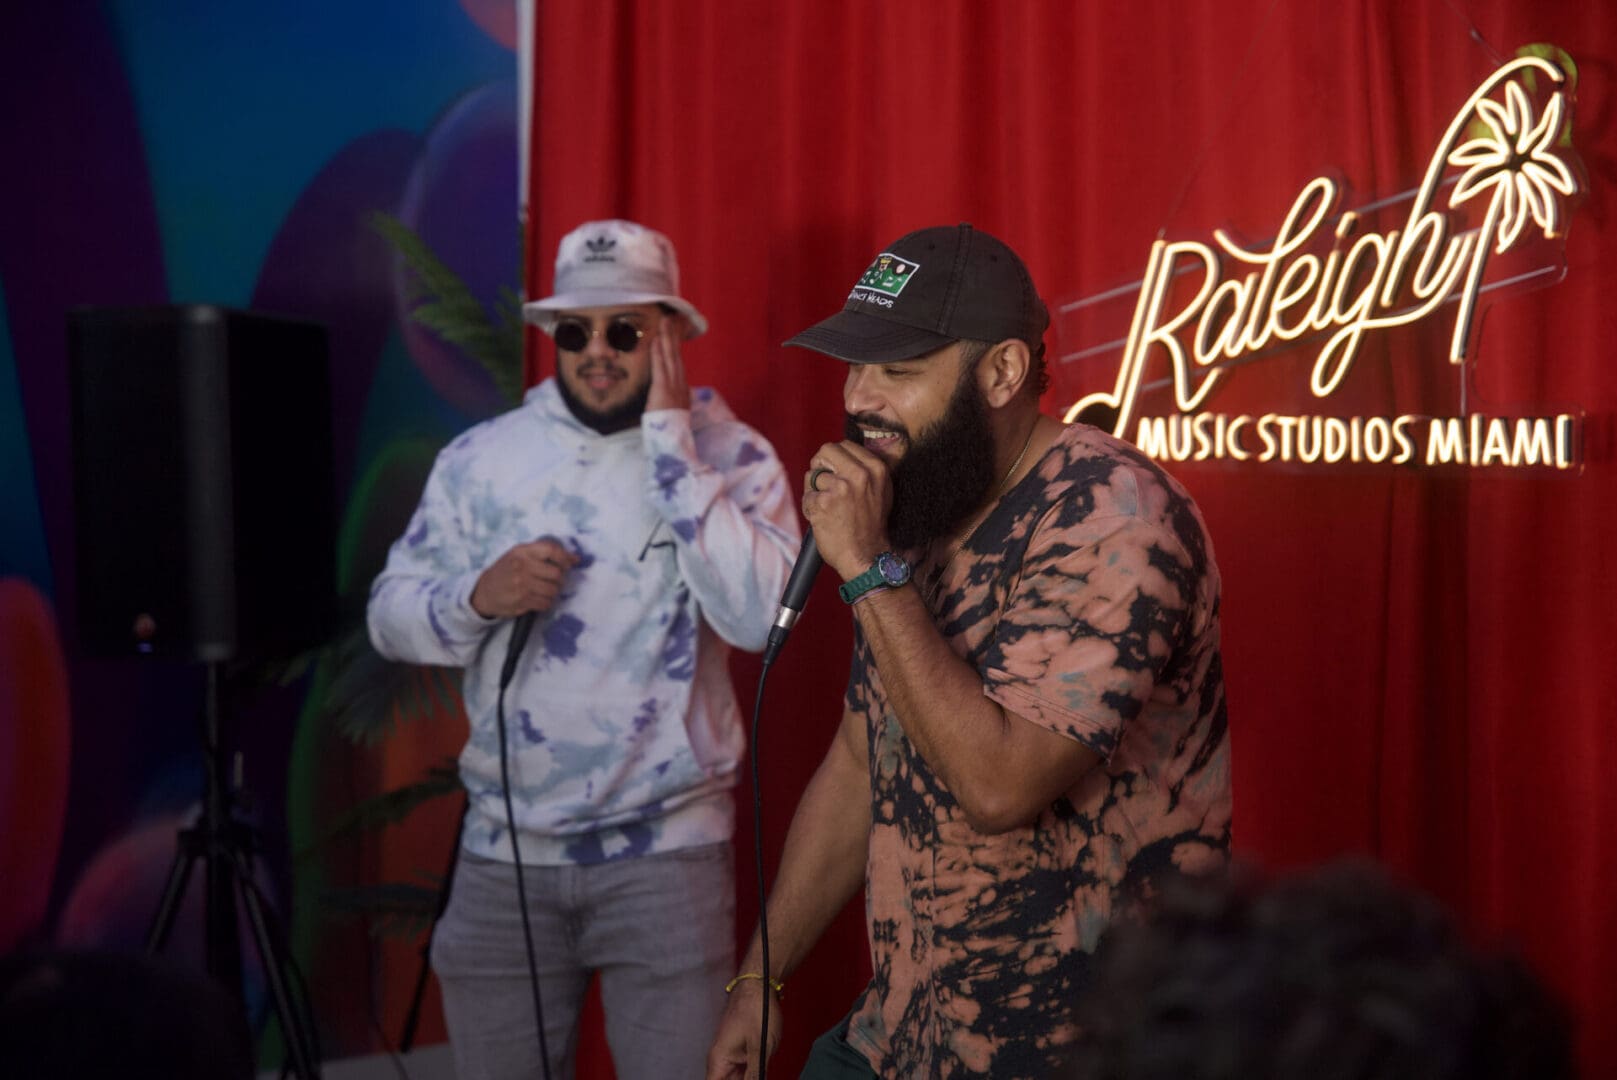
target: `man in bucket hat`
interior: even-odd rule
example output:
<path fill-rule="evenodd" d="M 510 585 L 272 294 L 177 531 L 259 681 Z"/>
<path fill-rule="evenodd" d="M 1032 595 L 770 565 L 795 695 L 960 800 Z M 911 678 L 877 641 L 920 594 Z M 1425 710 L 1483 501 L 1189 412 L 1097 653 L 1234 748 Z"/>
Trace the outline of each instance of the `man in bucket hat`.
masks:
<path fill-rule="evenodd" d="M 725 662 L 731 647 L 760 650 L 800 538 L 791 492 L 771 444 L 736 418 L 712 389 L 688 390 L 680 346 L 708 328 L 702 314 L 680 295 L 675 250 L 664 235 L 629 221 L 583 224 L 560 241 L 552 296 L 525 304 L 524 316 L 555 339 L 558 373 L 529 390 L 521 406 L 462 434 L 439 455 L 415 514 L 373 587 L 369 608 L 370 639 L 390 659 L 461 667 L 471 734 L 459 762 L 469 801 L 450 898 L 431 945 L 459 1076 L 466 1079 L 538 1076 L 539 1042 L 519 892 L 525 897 L 552 1076 L 571 1076 L 578 1010 L 590 975 L 599 972 L 608 1038 L 619 1077 L 699 1077 L 733 962 L 733 788 L 746 739 Z"/>
<path fill-rule="evenodd" d="M 1069 1015 L 1097 938 L 1108 922 L 1150 896 L 1165 873 L 1211 871 L 1227 859 L 1231 799 L 1219 641 L 1219 576 L 1201 517 L 1185 490 L 1134 448 L 1088 425 L 1065 426 L 1039 411 L 1047 313 L 1020 258 L 998 239 L 963 224 L 908 233 L 876 256 L 839 312 L 788 341 L 845 362 L 846 440 L 820 447 L 804 480 L 803 510 L 854 618 L 855 644 L 842 724 L 796 811 L 769 904 L 770 969 L 755 938 L 709 1059 L 709 1078 L 754 1076 L 761 1009 L 771 1008 L 771 1037 L 781 1030 L 775 992 L 850 896 L 864 885 L 873 977 L 844 1020 L 816 1043 L 804 1077 L 1049 1077 L 1075 1035 Z"/>

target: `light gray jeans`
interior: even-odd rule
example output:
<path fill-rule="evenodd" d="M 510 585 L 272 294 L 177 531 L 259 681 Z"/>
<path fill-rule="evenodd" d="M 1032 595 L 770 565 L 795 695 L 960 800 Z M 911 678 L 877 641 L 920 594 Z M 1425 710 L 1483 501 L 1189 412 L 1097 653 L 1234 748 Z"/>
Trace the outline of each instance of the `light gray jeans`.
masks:
<path fill-rule="evenodd" d="M 571 1080 L 574 1075 L 578 1015 L 591 973 L 599 972 L 607 1038 L 618 1080 L 701 1080 L 706 1056 L 725 1004 L 724 984 L 733 974 L 735 889 L 732 847 L 727 843 L 583 866 L 523 867 L 553 1079 Z M 458 1080 L 530 1080 L 542 1076 L 514 866 L 461 852 L 447 911 L 435 931 L 430 958 L 440 982 Z"/>

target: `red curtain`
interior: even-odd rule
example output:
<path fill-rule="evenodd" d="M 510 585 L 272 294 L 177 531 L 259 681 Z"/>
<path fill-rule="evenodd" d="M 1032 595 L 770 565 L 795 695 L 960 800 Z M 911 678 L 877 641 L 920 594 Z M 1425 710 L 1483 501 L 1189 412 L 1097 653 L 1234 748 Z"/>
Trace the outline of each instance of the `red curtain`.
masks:
<path fill-rule="evenodd" d="M 1612 926 L 1617 870 L 1604 848 L 1617 828 L 1617 741 L 1609 732 L 1617 691 L 1612 438 L 1617 379 L 1608 369 L 1617 312 L 1608 184 L 1617 170 L 1611 79 L 1617 60 L 1613 6 L 1510 0 L 1094 4 L 966 2 L 762 4 L 740 0 L 538 2 L 529 208 L 528 291 L 546 292 L 557 239 L 585 218 L 624 215 L 667 231 L 680 250 L 685 292 L 710 316 L 713 332 L 686 350 L 693 383 L 717 384 L 740 414 L 771 437 L 793 475 L 840 426 L 841 365 L 778 343 L 835 308 L 880 245 L 917 226 L 967 220 L 1009 241 L 1054 305 L 1140 280 L 1153 238 L 1206 240 L 1214 226 L 1267 238 L 1308 179 L 1327 172 L 1345 182 L 1349 207 L 1414 188 L 1447 123 L 1500 58 L 1536 41 L 1561 45 L 1579 67 L 1573 130 L 1592 190 L 1570 217 L 1564 281 L 1487 307 L 1469 405 L 1499 414 L 1584 413 L 1585 463 L 1578 475 L 1381 466 L 1319 470 L 1213 463 L 1172 466 L 1203 504 L 1222 568 L 1239 853 L 1279 869 L 1349 852 L 1370 853 L 1449 904 L 1481 938 L 1517 947 L 1574 1007 L 1589 1075 L 1617 1071 L 1617 933 Z M 1445 360 L 1450 321 L 1371 333 L 1342 391 L 1323 408 L 1305 389 L 1316 343 L 1236 371 L 1215 405 L 1222 411 L 1458 414 L 1458 371 Z M 771 876 L 791 812 L 837 721 L 851 635 L 830 583 L 824 579 L 772 679 L 761 740 L 765 865 Z M 863 930 L 854 904 L 791 985 L 780 1071 L 793 1076 L 809 1041 L 843 1013 L 867 974 Z M 1049 411 L 1113 383 L 1116 353 L 1057 364 Z M 741 921 L 752 926 L 750 787 L 742 787 Z M 1071 354 L 1105 330 L 1063 313 L 1050 342 L 1054 354 Z M 741 698 L 750 702 L 758 665 L 747 657 L 734 667 Z M 553 358 L 535 342 L 529 377 L 548 374 Z"/>

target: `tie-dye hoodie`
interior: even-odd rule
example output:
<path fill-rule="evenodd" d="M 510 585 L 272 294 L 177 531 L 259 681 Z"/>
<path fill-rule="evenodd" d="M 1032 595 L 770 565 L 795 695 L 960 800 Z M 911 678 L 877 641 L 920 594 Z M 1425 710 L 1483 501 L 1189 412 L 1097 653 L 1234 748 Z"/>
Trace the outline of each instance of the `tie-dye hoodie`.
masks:
<path fill-rule="evenodd" d="M 413 518 L 372 588 L 368 611 L 371 641 L 389 659 L 465 668 L 463 695 L 472 728 L 459 767 L 471 801 L 462 845 L 490 859 L 511 860 L 501 788 L 496 719 L 498 681 L 513 623 L 482 618 L 468 603 L 479 574 L 511 546 L 550 536 L 579 555 L 555 606 L 537 622 L 505 698 L 513 805 L 523 861 L 535 864 L 589 863 L 728 840 L 733 824 L 732 787 L 746 740 L 726 665 L 730 646 L 761 650 L 800 537 L 793 496 L 773 448 L 705 387 L 692 392 L 692 408 L 648 411 L 639 426 L 605 437 L 577 421 L 550 378 L 529 391 L 522 406 L 466 431 L 439 454 Z"/>

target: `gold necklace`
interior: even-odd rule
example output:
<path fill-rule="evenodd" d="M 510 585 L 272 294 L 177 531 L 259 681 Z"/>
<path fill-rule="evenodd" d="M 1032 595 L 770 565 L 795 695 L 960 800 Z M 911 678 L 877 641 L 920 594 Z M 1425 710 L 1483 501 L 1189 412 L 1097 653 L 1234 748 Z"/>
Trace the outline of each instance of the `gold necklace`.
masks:
<path fill-rule="evenodd" d="M 1021 449 L 989 502 L 989 509 L 971 527 L 954 546 L 948 557 L 937 572 L 927 598 L 927 605 L 930 609 L 935 603 L 948 569 L 965 544 L 992 511 L 992 507 L 1004 493 L 1016 471 L 1024 459 L 1038 425 L 1037 415 Z"/>

